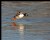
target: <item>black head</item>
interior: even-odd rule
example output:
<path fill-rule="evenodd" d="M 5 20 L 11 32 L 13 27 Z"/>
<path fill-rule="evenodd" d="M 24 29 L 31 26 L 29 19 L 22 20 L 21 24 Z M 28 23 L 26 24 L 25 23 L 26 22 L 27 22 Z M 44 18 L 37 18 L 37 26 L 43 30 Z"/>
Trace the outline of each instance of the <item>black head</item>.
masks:
<path fill-rule="evenodd" d="M 28 16 L 28 14 L 26 13 L 24 13 L 24 16 Z"/>

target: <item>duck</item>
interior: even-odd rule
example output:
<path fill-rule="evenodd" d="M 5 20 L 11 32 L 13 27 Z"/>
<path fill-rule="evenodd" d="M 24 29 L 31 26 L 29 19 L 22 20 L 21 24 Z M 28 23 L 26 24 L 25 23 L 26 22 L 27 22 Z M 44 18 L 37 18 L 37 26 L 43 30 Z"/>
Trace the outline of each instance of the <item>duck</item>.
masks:
<path fill-rule="evenodd" d="M 21 11 L 17 12 L 15 16 L 11 19 L 14 20 L 20 19 L 26 16 L 28 16 L 28 14 L 23 12 L 19 12 Z"/>

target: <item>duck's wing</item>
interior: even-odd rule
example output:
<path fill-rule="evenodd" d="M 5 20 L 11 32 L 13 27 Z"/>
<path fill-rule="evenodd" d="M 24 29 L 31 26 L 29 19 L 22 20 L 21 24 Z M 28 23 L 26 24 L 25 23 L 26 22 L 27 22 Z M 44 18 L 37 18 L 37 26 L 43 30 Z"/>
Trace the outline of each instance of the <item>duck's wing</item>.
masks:
<path fill-rule="evenodd" d="M 14 18 L 19 15 L 21 14 L 17 13 L 14 15 Z"/>
<path fill-rule="evenodd" d="M 20 11 L 16 13 L 16 16 L 21 15 L 19 14 L 23 14 L 25 13 Z"/>
<path fill-rule="evenodd" d="M 15 16 L 21 15 L 20 14 L 20 12 L 17 12 Z"/>

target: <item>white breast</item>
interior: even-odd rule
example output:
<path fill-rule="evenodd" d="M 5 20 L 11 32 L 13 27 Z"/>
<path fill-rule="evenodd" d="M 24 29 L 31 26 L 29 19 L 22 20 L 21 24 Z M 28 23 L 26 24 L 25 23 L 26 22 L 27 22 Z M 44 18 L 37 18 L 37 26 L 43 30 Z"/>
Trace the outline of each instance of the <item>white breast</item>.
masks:
<path fill-rule="evenodd" d="M 21 18 L 25 15 L 21 14 L 20 13 L 19 18 Z"/>
<path fill-rule="evenodd" d="M 23 17 L 25 15 L 21 14 L 15 17 L 18 19 L 19 19 Z"/>

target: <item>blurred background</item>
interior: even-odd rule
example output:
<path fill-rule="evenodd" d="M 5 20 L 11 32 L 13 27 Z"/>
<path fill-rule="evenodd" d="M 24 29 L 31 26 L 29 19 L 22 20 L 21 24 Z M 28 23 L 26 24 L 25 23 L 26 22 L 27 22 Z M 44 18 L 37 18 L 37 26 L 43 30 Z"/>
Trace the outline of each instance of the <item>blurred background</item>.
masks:
<path fill-rule="evenodd" d="M 50 40 L 50 1 L 2 1 L 1 4 L 1 8 L 2 12 L 1 10 L 2 17 L 1 15 L 2 21 L 2 40 Z M 22 11 L 28 13 L 29 16 L 25 17 L 24 17 L 21 19 L 14 21 L 10 19 L 15 15 L 17 11 Z"/>

